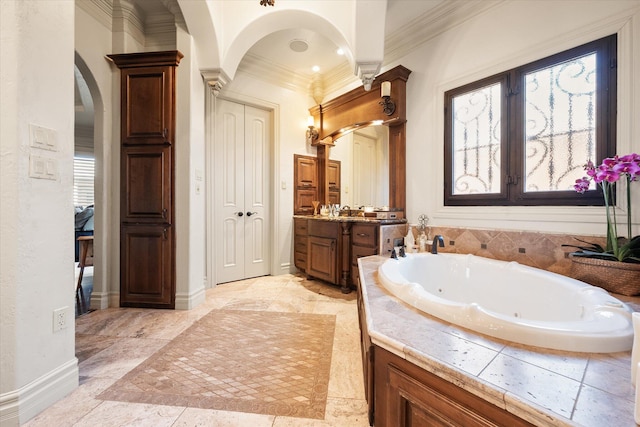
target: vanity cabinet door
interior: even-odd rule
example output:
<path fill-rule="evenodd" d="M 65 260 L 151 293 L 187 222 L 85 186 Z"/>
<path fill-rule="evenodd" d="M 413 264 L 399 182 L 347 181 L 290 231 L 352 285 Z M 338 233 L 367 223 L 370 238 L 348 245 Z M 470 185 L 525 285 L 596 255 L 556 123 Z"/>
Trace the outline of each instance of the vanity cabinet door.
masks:
<path fill-rule="evenodd" d="M 317 165 L 317 158 L 309 156 L 295 155 L 295 183 L 298 188 L 317 188 L 318 184 L 317 178 L 318 174 Z"/>
<path fill-rule="evenodd" d="M 295 206 L 294 210 L 295 214 L 300 215 L 313 215 L 314 209 L 312 202 L 318 198 L 316 189 L 299 188 L 295 190 Z"/>
<path fill-rule="evenodd" d="M 308 240 L 307 263 L 308 267 L 307 272 L 310 275 L 334 284 L 338 283 L 337 267 L 338 263 L 337 250 L 337 239 L 313 236 L 309 236 Z"/>
<path fill-rule="evenodd" d="M 314 213 L 312 201 L 318 200 L 318 165 L 316 157 L 298 155 L 294 155 L 294 214 L 301 215 L 310 215 Z"/>

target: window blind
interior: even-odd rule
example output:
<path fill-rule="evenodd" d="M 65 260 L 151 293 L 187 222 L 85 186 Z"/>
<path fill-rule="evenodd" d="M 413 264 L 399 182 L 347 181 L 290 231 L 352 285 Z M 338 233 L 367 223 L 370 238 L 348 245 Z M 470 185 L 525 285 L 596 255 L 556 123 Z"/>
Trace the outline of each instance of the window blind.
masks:
<path fill-rule="evenodd" d="M 95 159 L 86 157 L 74 157 L 74 206 L 86 206 L 94 204 L 94 173 Z"/>

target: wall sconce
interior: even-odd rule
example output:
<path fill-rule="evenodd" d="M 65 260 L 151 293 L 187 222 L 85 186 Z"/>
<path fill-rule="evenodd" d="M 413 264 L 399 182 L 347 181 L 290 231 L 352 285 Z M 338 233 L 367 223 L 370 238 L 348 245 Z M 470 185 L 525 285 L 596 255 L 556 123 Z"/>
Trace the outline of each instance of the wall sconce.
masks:
<path fill-rule="evenodd" d="M 319 137 L 319 135 L 318 131 L 314 126 L 314 120 L 313 116 L 309 116 L 307 122 L 308 120 L 308 128 L 306 132 L 306 139 L 307 143 L 312 144 L 312 145 L 316 143 Z"/>
<path fill-rule="evenodd" d="M 387 116 L 391 116 L 395 111 L 396 107 L 394 102 L 392 101 L 390 96 L 391 92 L 391 82 L 387 81 L 381 82 L 381 94 L 382 100 L 379 104 L 383 106 L 383 111 Z"/>

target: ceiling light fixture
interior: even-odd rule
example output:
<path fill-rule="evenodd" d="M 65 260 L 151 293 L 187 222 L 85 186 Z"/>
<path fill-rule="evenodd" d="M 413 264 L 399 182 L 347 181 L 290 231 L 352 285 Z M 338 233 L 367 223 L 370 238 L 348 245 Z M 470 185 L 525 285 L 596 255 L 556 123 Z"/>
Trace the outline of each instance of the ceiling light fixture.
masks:
<path fill-rule="evenodd" d="M 344 55 L 344 50 L 342 48 L 338 48 L 336 52 L 339 55 Z"/>
<path fill-rule="evenodd" d="M 312 71 L 314 72 L 318 72 L 320 69 L 321 68 L 317 65 L 315 65 L 312 67 Z"/>
<path fill-rule="evenodd" d="M 260 5 L 266 7 L 267 5 L 272 6 L 276 5 L 275 4 L 275 0 L 260 0 Z"/>

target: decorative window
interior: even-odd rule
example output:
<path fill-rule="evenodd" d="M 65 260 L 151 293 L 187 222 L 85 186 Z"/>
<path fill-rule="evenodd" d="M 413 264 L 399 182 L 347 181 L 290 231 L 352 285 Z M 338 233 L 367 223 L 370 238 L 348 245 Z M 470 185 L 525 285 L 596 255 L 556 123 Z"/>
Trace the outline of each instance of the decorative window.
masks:
<path fill-rule="evenodd" d="M 574 181 L 584 176 L 584 166 L 589 159 L 598 165 L 603 158 L 615 154 L 616 115 L 616 36 L 613 35 L 449 91 L 445 93 L 445 205 L 601 205 L 603 199 L 597 190 L 579 195 L 573 189 Z"/>

